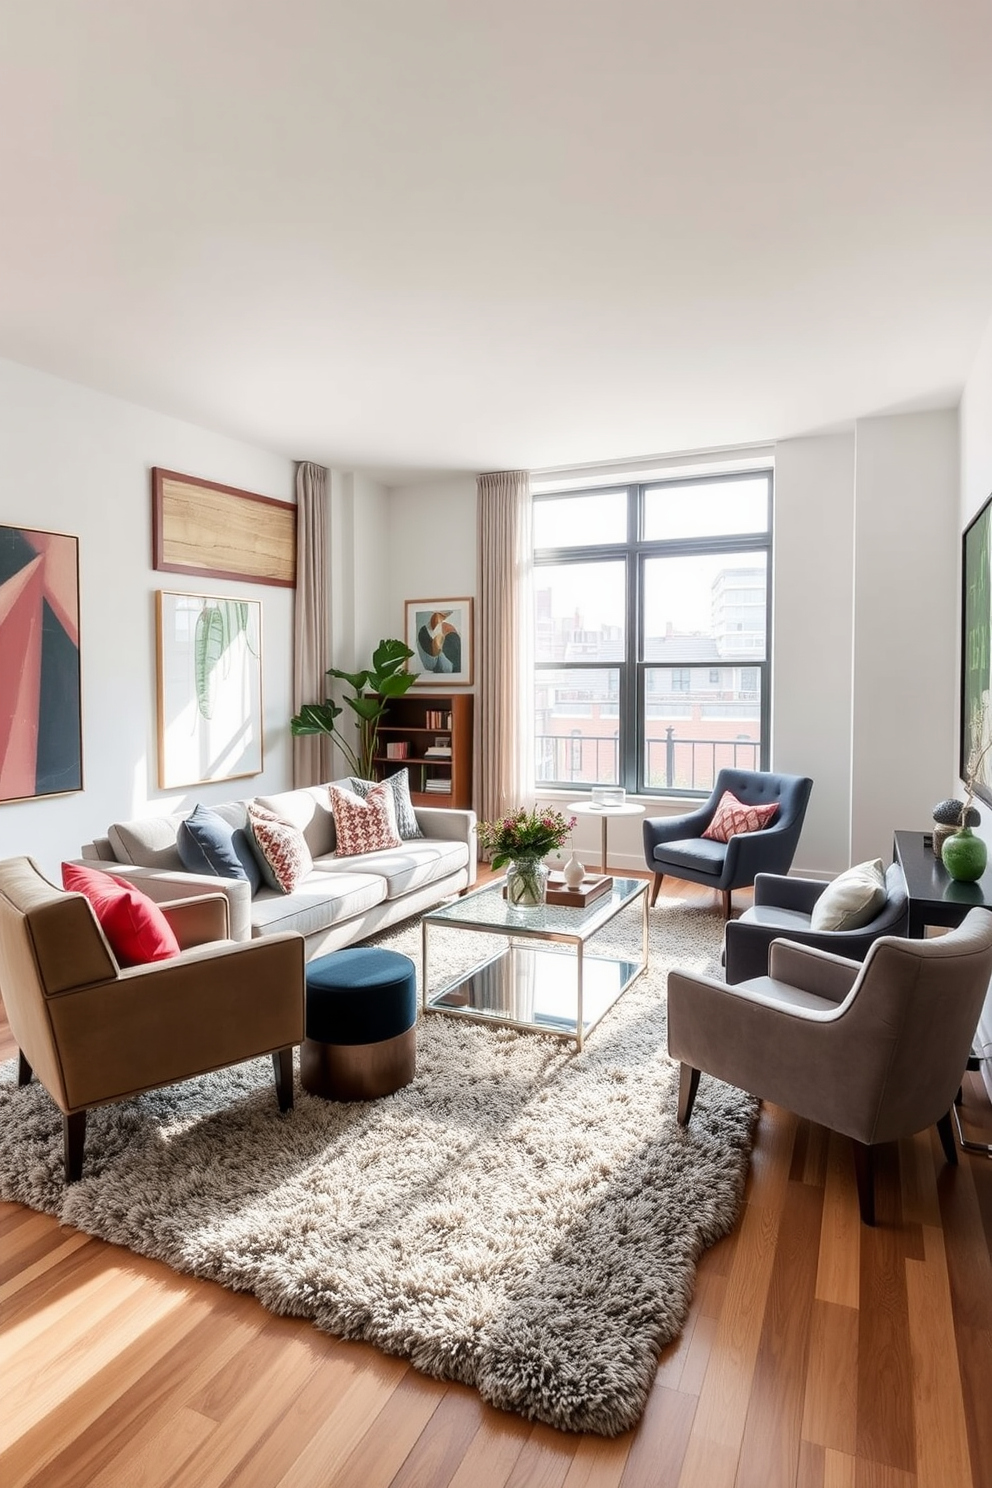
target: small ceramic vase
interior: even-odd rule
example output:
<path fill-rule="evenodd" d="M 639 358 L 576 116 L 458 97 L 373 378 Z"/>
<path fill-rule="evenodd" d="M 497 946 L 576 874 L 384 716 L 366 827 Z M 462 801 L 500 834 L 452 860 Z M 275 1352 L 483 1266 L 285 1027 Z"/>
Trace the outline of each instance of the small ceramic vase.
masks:
<path fill-rule="evenodd" d="M 563 870 L 564 881 L 569 890 L 578 890 L 585 876 L 585 869 L 573 848 L 572 853 Z"/>
<path fill-rule="evenodd" d="M 970 827 L 965 826 L 945 839 L 942 846 L 942 861 L 951 878 L 960 882 L 973 882 L 981 878 L 986 868 L 988 855 L 987 845 L 983 839 L 974 835 Z"/>

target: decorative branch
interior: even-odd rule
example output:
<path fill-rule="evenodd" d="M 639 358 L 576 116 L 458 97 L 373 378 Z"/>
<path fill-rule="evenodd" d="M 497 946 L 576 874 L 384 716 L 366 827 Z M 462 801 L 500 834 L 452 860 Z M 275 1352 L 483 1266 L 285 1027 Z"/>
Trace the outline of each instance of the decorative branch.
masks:
<path fill-rule="evenodd" d="M 960 830 L 968 825 L 969 814 L 972 810 L 977 781 L 984 762 L 992 749 L 992 736 L 989 732 L 989 707 L 987 694 L 985 699 L 973 715 L 971 731 L 971 747 L 963 778 L 965 793 L 959 817 L 958 826 Z"/>

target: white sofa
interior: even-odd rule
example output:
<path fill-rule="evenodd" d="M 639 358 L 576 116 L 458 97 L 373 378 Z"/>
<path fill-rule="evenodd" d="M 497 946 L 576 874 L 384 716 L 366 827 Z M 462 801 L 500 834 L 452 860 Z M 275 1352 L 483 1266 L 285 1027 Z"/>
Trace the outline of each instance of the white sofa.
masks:
<path fill-rule="evenodd" d="M 424 837 L 404 841 L 397 849 L 341 858 L 334 853 L 335 831 L 326 784 L 254 799 L 303 831 L 314 860 L 314 869 L 291 895 L 264 886 L 252 897 L 248 881 L 190 873 L 184 868 L 176 841 L 182 815 L 153 816 L 111 824 L 107 836 L 82 846 L 82 861 L 136 882 L 156 902 L 221 890 L 229 900 L 232 938 L 240 941 L 293 929 L 305 935 L 307 959 L 356 942 L 431 907 L 475 882 L 477 870 L 476 814 L 469 810 L 418 807 L 415 814 Z M 246 827 L 246 800 L 208 805 L 234 827 Z"/>

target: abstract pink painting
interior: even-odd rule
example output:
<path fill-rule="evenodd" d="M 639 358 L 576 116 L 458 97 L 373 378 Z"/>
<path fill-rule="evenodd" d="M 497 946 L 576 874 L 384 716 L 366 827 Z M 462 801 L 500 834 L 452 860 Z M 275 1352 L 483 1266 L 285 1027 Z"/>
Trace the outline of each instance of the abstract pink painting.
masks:
<path fill-rule="evenodd" d="M 0 525 L 0 802 L 82 790 L 81 700 L 79 650 L 78 539 L 72 536 Z"/>

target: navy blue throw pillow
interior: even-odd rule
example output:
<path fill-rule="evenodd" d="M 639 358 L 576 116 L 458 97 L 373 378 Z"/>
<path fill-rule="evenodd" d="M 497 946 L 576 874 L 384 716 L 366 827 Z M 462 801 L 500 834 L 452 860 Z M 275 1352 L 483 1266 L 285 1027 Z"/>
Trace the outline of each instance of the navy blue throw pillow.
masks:
<path fill-rule="evenodd" d="M 190 872 L 215 875 L 222 878 L 248 880 L 253 896 L 261 886 L 261 872 L 245 831 L 233 827 L 216 812 L 198 804 L 191 815 L 180 824 L 177 836 L 177 847 L 184 866 Z"/>

